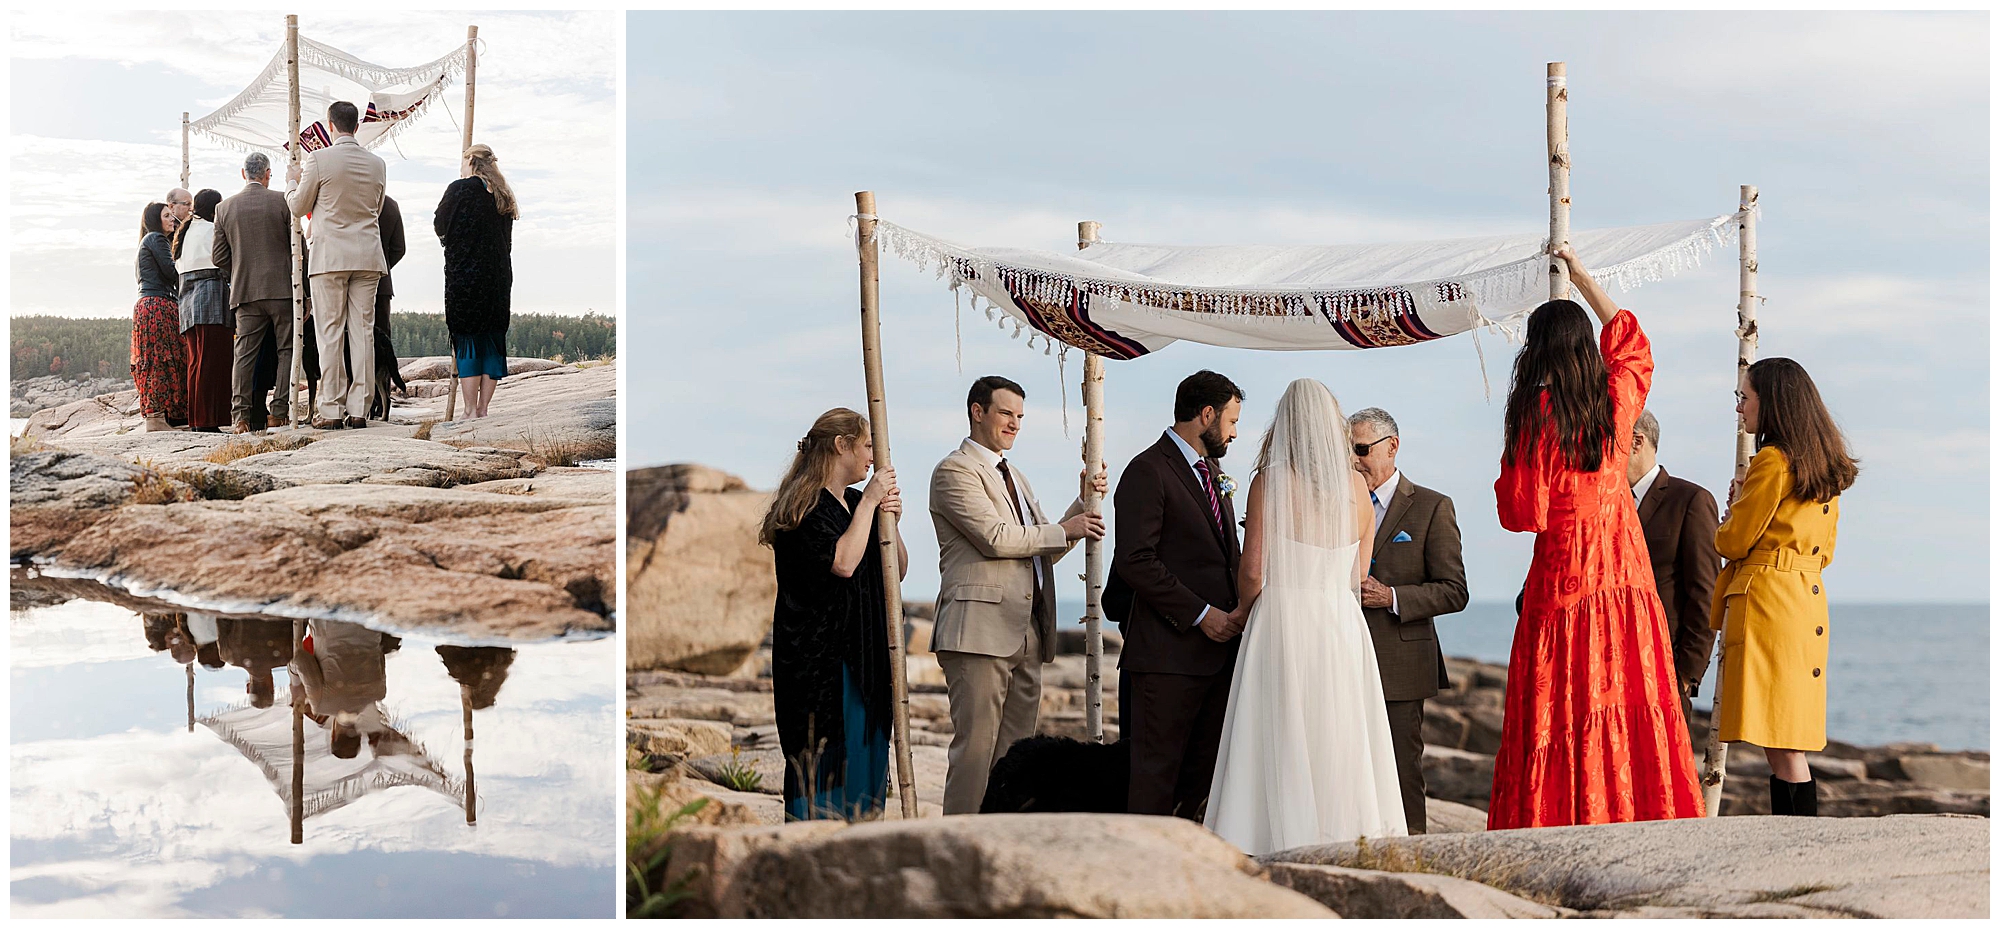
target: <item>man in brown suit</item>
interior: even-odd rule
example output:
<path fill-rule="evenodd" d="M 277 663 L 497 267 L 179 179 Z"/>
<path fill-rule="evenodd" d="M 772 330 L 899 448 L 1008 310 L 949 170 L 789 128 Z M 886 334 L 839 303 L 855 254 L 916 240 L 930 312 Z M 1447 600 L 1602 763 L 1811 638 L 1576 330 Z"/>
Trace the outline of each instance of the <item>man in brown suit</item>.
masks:
<path fill-rule="evenodd" d="M 324 429 L 365 427 L 374 364 L 373 320 L 377 285 L 387 270 L 379 223 L 386 184 L 386 167 L 382 159 L 363 149 L 354 138 L 360 115 L 353 102 L 338 101 L 328 108 L 328 124 L 336 135 L 334 143 L 308 155 L 303 168 L 288 169 L 287 202 L 294 216 L 311 216 L 310 265 L 314 325 L 322 371 L 313 426 Z M 344 343 L 350 365 L 339 364 Z"/>
<path fill-rule="evenodd" d="M 1241 553 L 1233 497 L 1218 463 L 1235 437 L 1243 393 L 1226 376 L 1203 370 L 1181 381 L 1175 399 L 1175 424 L 1155 444 L 1131 460 L 1122 473 L 1114 497 L 1117 526 L 1110 577 L 1103 597 L 1107 616 L 1118 622 L 1124 638 L 1119 665 L 1121 734 L 1131 743 L 1128 812 L 1203 819 L 1215 766 L 1244 616 L 1239 610 L 1236 572 Z"/>
<path fill-rule="evenodd" d="M 1685 719 L 1692 720 L 1692 700 L 1708 667 L 1715 634 L 1710 628 L 1711 597 L 1721 561 L 1714 542 L 1719 521 L 1716 504 L 1709 492 L 1692 482 L 1669 475 L 1657 462 L 1660 428 L 1656 417 L 1647 409 L 1634 426 L 1632 454 L 1627 469 L 1661 601 L 1669 627 Z M 1694 733 L 1698 745 L 1705 733 Z"/>
<path fill-rule="evenodd" d="M 993 764 L 1014 742 L 1035 734 L 1039 715 L 1042 665 L 1055 658 L 1055 565 L 1080 539 L 1104 537 L 1102 517 L 1084 513 L 1080 496 L 1057 523 L 1048 521 L 1025 475 L 1004 457 L 1014 444 L 1024 415 L 1025 391 L 1011 379 L 989 375 L 974 382 L 967 396 L 969 438 L 936 466 L 930 481 L 929 506 L 938 538 L 941 579 L 932 644 L 947 683 L 953 729 L 943 807 L 947 815 L 979 812 Z"/>
<path fill-rule="evenodd" d="M 1427 831 L 1426 788 L 1422 772 L 1424 701 L 1450 685 L 1432 618 L 1463 611 L 1468 599 L 1460 535 L 1451 498 L 1401 476 L 1397 461 L 1401 441 L 1395 420 L 1380 408 L 1367 408 L 1349 416 L 1349 431 L 1356 456 L 1356 467 L 1366 479 L 1375 513 L 1374 556 L 1360 593 L 1380 671 L 1408 829 L 1412 835 Z"/>
<path fill-rule="evenodd" d="M 217 205 L 211 259 L 229 279 L 229 294 L 236 321 L 232 379 L 232 418 L 237 434 L 269 426 L 289 426 L 289 390 L 275 390 L 265 415 L 265 400 L 255 388 L 256 360 L 263 341 L 269 333 L 276 341 L 280 385 L 290 382 L 293 322 L 290 231 L 291 218 L 284 195 L 269 189 L 270 161 L 261 151 L 247 156 L 242 174 L 247 183 L 243 189 Z"/>

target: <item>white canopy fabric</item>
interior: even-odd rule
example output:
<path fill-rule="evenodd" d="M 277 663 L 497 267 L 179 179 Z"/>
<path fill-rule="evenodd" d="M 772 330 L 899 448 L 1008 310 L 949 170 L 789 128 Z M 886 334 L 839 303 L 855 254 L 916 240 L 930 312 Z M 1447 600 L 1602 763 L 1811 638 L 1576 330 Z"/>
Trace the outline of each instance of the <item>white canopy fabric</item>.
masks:
<path fill-rule="evenodd" d="M 366 62 L 344 52 L 300 36 L 299 43 L 301 134 L 308 152 L 330 142 L 323 121 L 327 109 L 334 101 L 348 100 L 364 110 L 363 120 L 355 140 L 370 149 L 407 127 L 449 86 L 451 78 L 465 70 L 467 49 L 464 45 L 433 61 L 410 68 L 391 68 Z M 232 148 L 283 153 L 287 148 L 289 127 L 289 82 L 282 44 L 268 65 L 240 94 L 216 111 L 190 123 L 188 128 Z"/>
<path fill-rule="evenodd" d="M 424 786 L 463 807 L 465 800 L 464 781 L 449 775 L 417 744 L 401 737 L 382 741 L 403 750 L 378 752 L 379 746 L 364 743 L 356 758 L 342 759 L 333 756 L 327 730 L 309 719 L 305 728 L 303 814 L 307 819 L 344 806 L 373 791 L 408 785 Z M 246 704 L 231 707 L 198 720 L 258 766 L 288 808 L 292 798 L 293 741 L 290 695 L 281 690 L 274 705 L 261 710 Z M 393 729 L 378 717 L 379 729 Z"/>
<path fill-rule="evenodd" d="M 874 233 L 885 248 L 946 278 L 954 292 L 966 287 L 1004 329 L 1011 318 L 1017 338 L 1024 326 L 1049 342 L 1116 359 L 1133 359 L 1181 340 L 1257 350 L 1317 350 L 1374 348 L 1416 344 L 1488 326 L 1502 326 L 1544 302 L 1549 289 L 1547 238 L 1531 234 L 1389 244 L 1321 246 L 1188 246 L 1099 243 L 1074 253 L 998 247 L 965 247 L 883 221 Z M 1706 219 L 1575 232 L 1570 241 L 1600 282 L 1626 289 L 1692 268 L 1706 251 L 1734 241 L 1736 213 Z"/>

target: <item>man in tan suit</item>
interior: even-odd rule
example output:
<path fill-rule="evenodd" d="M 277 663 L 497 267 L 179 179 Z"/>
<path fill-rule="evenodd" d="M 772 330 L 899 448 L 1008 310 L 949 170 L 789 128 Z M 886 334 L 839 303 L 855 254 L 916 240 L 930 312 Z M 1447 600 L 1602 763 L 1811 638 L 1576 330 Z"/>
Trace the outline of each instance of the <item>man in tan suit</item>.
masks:
<path fill-rule="evenodd" d="M 386 184 L 386 167 L 383 160 L 360 147 L 353 137 L 360 120 L 354 103 L 338 101 L 328 108 L 328 122 L 336 135 L 333 144 L 306 156 L 304 169 L 290 168 L 286 198 L 293 216 L 311 216 L 309 263 L 314 323 L 318 352 L 324 363 L 313 427 L 324 429 L 365 427 L 374 360 L 373 321 L 377 284 L 388 268 L 378 226 Z M 343 339 L 355 377 L 341 364 Z"/>
<path fill-rule="evenodd" d="M 1004 459 L 1017 437 L 1023 415 L 1025 390 L 1009 379 L 990 375 L 975 381 L 966 399 L 971 436 L 934 468 L 928 499 L 939 542 L 941 581 L 932 644 L 946 679 L 954 729 L 944 796 L 945 814 L 978 813 L 993 762 L 1016 741 L 1034 734 L 1039 716 L 1042 665 L 1055 657 L 1054 565 L 1079 539 L 1104 537 L 1102 517 L 1084 513 L 1080 498 L 1069 507 L 1060 523 L 1048 522 L 1026 478 Z M 1096 478 L 1101 493 L 1105 476 Z"/>

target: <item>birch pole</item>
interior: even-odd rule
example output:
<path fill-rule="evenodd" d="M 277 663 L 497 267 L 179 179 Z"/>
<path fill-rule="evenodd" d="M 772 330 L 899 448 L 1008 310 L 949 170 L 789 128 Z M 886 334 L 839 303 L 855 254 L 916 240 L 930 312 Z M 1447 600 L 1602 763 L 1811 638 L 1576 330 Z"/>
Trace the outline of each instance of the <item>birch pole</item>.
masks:
<path fill-rule="evenodd" d="M 893 723 L 892 738 L 902 819 L 917 817 L 912 761 L 909 747 L 908 706 L 902 600 L 900 594 L 901 567 L 897 547 L 896 516 L 878 509 L 875 517 L 883 579 L 890 666 Z M 890 446 L 880 338 L 879 290 L 879 245 L 874 236 L 877 218 L 873 191 L 856 192 L 856 201 L 863 358 L 869 420 L 874 448 L 874 468 L 879 471 L 891 467 Z"/>
<path fill-rule="evenodd" d="M 306 408 L 300 389 L 304 380 L 303 357 L 303 342 L 305 325 L 304 286 L 302 275 L 303 242 L 298 218 L 294 213 L 290 219 L 292 301 L 292 367 L 287 388 L 292 427 L 296 430 L 309 425 L 311 411 Z M 301 163 L 303 146 L 300 137 L 300 89 L 297 15 L 287 15 L 285 49 L 288 80 L 289 126 L 288 166 L 295 169 Z M 299 831 L 294 827 L 294 842 L 299 841 Z"/>
<path fill-rule="evenodd" d="M 195 727 L 195 677 L 194 664 L 190 663 L 186 666 L 186 704 L 187 732 L 192 733 Z"/>
<path fill-rule="evenodd" d="M 1570 158 L 1567 119 L 1567 100 L 1566 65 L 1562 62 L 1549 62 L 1547 67 L 1547 145 L 1549 175 L 1550 228 L 1549 241 L 1550 265 L 1550 299 L 1565 299 L 1571 294 L 1567 266 L 1553 258 L 1555 252 L 1569 243 L 1570 225 Z"/>
<path fill-rule="evenodd" d="M 303 843 L 304 739 L 304 704 L 301 698 L 303 687 L 292 688 L 292 761 L 291 794 L 289 807 L 291 832 L 290 837 L 291 844 L 298 845 Z M 303 653 L 306 621 L 294 619 L 293 624 L 293 648 L 294 662 Z M 295 682 L 288 680 L 288 687 Z"/>
<path fill-rule="evenodd" d="M 472 146 L 476 82 L 477 54 L 477 25 L 467 27 L 465 96 L 463 108 L 465 112 L 462 134 L 461 157 Z M 454 351 L 450 367 L 451 377 L 444 420 L 451 421 L 455 419 L 456 398 L 460 390 L 458 370 Z"/>
<path fill-rule="evenodd" d="M 1103 657 L 1102 606 L 1105 572 L 1103 540 L 1087 538 L 1084 543 L 1085 557 L 1086 707 L 1087 732 L 1094 742 L 1104 743 L 1102 664 Z M 1088 351 L 1084 357 L 1082 391 L 1086 415 L 1083 452 L 1085 476 L 1082 494 L 1084 512 L 1102 516 L 1103 496 L 1094 487 L 1094 476 L 1104 469 L 1104 415 L 1103 410 L 1104 358 Z M 1101 227 L 1098 222 L 1078 222 L 1078 250 L 1084 250 L 1097 241 Z"/>
<path fill-rule="evenodd" d="M 1757 286 L 1756 224 L 1758 193 L 1756 186 L 1742 185 L 1739 189 L 1739 293 L 1737 338 L 1739 382 L 1756 359 L 1758 333 L 1756 320 Z M 1717 643 L 1717 681 L 1712 704 L 1701 777 L 1707 816 L 1719 816 L 1726 773 L 1727 745 L 1719 736 L 1723 701 L 1722 684 L 1728 659 L 1730 614 L 1724 612 L 1722 630 Z M 1754 438 L 1739 413 L 1736 432 L 1734 476 L 1739 483 L 1746 475 L 1754 450 Z"/>
<path fill-rule="evenodd" d="M 472 695 L 471 685 L 461 684 L 462 723 L 464 743 L 463 758 L 466 786 L 465 811 L 465 820 L 468 825 L 476 825 L 476 784 L 473 763 L 474 735 Z"/>
<path fill-rule="evenodd" d="M 183 111 L 181 121 L 181 161 L 180 184 L 181 189 L 189 189 L 190 177 L 189 136 L 190 128 L 188 112 Z"/>

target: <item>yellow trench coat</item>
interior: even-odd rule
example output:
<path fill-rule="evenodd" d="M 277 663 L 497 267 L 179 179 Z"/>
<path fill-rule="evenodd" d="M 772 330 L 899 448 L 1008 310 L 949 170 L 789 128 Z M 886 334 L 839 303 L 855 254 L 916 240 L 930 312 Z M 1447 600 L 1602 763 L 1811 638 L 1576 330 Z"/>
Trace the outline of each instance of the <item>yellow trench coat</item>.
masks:
<path fill-rule="evenodd" d="M 1727 562 L 1716 582 L 1710 625 L 1724 631 L 1725 656 L 1721 673 L 1719 735 L 1725 741 L 1742 741 L 1768 748 L 1814 751 L 1824 749 L 1830 619 L 1820 571 L 1832 561 L 1839 510 L 1838 498 L 1824 503 L 1797 499 L 1792 494 L 1794 482 L 1787 456 L 1775 447 L 1766 447 L 1753 458 L 1736 500 L 1716 534 L 1717 550 Z"/>

